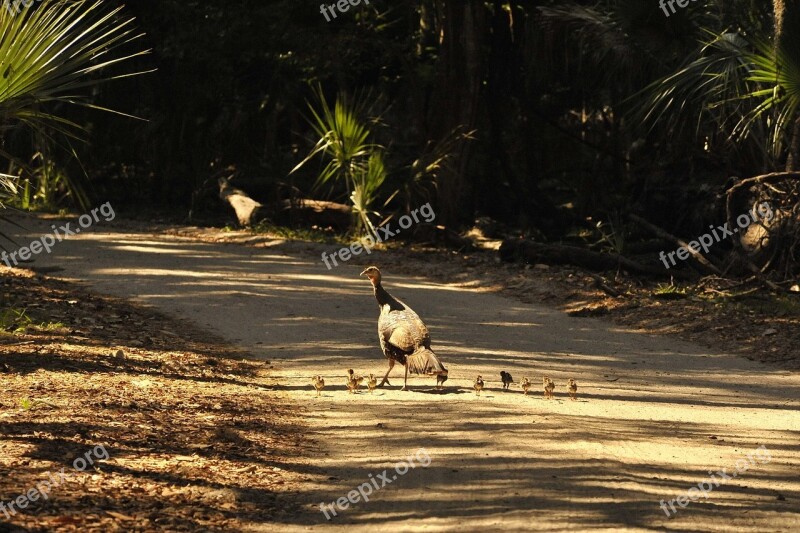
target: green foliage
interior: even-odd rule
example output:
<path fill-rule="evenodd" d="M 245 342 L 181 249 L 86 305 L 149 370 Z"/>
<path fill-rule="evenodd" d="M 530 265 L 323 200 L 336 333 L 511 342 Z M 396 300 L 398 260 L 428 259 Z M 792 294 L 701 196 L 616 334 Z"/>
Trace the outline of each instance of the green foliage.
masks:
<path fill-rule="evenodd" d="M 19 192 L 17 186 L 17 177 L 6 174 L 0 173 L 0 209 L 5 209 L 5 202 L 12 202 L 17 199 Z M 2 232 L 0 232 L 0 238 L 8 240 L 8 236 Z M 3 221 L 13 223 L 3 216 L 0 216 L 0 221 Z M 0 251 L 5 250 L 5 249 L 0 243 Z"/>
<path fill-rule="evenodd" d="M 748 65 L 747 80 L 750 85 L 738 98 L 751 101 L 755 104 L 750 112 L 744 115 L 734 129 L 734 134 L 745 139 L 755 130 L 768 129 L 767 146 L 776 159 L 785 148 L 800 108 L 800 51 L 797 46 L 800 42 L 800 26 L 784 42 L 782 47 L 776 51 L 774 46 L 764 41 L 754 43 L 753 50 L 743 55 Z"/>
<path fill-rule="evenodd" d="M 16 187 L 18 177 L 0 173 L 0 208 L 5 208 L 4 203 L 16 197 L 18 193 L 17 186 Z"/>
<path fill-rule="evenodd" d="M 80 184 L 71 180 L 65 169 L 57 164 L 53 159 L 46 158 L 42 152 L 37 152 L 33 157 L 30 164 L 21 170 L 21 186 L 16 201 L 12 204 L 24 210 L 42 210 L 53 211 L 62 206 L 66 197 L 73 197 L 81 208 L 87 208 L 89 201 Z"/>
<path fill-rule="evenodd" d="M 382 191 L 388 183 L 387 156 L 384 147 L 371 141 L 376 135 L 367 125 L 368 117 L 371 113 L 370 104 L 373 100 L 369 94 L 362 95 L 352 101 L 340 93 L 332 109 L 318 87 L 317 92 L 318 110 L 309 104 L 312 116 L 310 122 L 318 140 L 306 158 L 291 171 L 297 171 L 318 155 L 328 159 L 317 178 L 316 187 L 331 183 L 341 183 L 346 186 L 354 215 L 354 232 L 376 235 L 376 229 L 373 221 L 380 221 L 379 225 L 385 223 L 391 216 L 381 219 L 383 215 L 374 208 L 383 199 L 384 208 L 401 192 L 407 210 L 432 199 L 436 181 L 449 164 L 462 141 L 474 139 L 474 131 L 466 131 L 460 126 L 438 141 L 429 141 L 410 163 L 398 164 L 395 157 L 396 168 L 402 168 L 392 193 L 383 195 Z M 368 123 L 377 124 L 380 119 L 372 118 Z"/>
<path fill-rule="evenodd" d="M 362 122 L 366 99 L 357 100 L 353 106 L 346 96 L 340 93 L 332 110 L 319 86 L 316 94 L 320 108 L 320 113 L 309 103 L 313 119 L 309 121 L 314 131 L 319 139 L 309 155 L 294 168 L 292 172 L 296 171 L 317 155 L 325 155 L 330 159 L 318 176 L 317 185 L 321 185 L 331 181 L 345 181 L 351 191 L 354 174 L 365 172 L 368 159 L 373 149 L 378 147 L 368 142 L 371 132 Z"/>
<path fill-rule="evenodd" d="M 40 146 L 58 146 L 54 133 L 63 135 L 67 144 L 73 139 L 83 139 L 88 132 L 85 127 L 69 118 L 67 112 L 54 110 L 65 105 L 110 111 L 91 102 L 91 89 L 103 82 L 131 75 L 112 75 L 107 72 L 111 67 L 148 52 L 126 53 L 121 48 L 142 36 L 135 33 L 132 18 L 121 16 L 121 7 L 106 9 L 103 0 L 55 0 L 41 4 L 32 3 L 14 15 L 4 6 L 0 11 L 0 56 L 2 60 L 0 71 L 0 131 L 5 132 L 20 124 L 32 131 Z M 34 157 L 35 168 L 29 168 L 0 144 L 0 155 L 15 163 L 27 173 L 20 205 L 26 208 L 37 206 L 53 208 L 67 192 L 85 209 L 89 203 L 82 188 L 57 166 L 53 158 L 39 153 Z M 67 153 L 74 156 L 74 150 L 67 148 Z"/>
<path fill-rule="evenodd" d="M 785 41 L 781 50 L 775 50 L 774 43 L 762 36 L 751 37 L 735 32 L 711 33 L 685 65 L 674 72 L 649 84 L 640 94 L 643 98 L 638 105 L 635 117 L 653 129 L 657 127 L 670 134 L 682 137 L 690 136 L 703 141 L 706 150 L 719 149 L 721 143 L 750 143 L 762 157 L 759 167 L 772 167 L 784 155 L 800 106 L 800 26 Z"/>
<path fill-rule="evenodd" d="M 311 103 L 308 104 L 313 118 L 309 121 L 316 135 L 319 139 L 307 157 L 291 171 L 297 171 L 318 155 L 329 159 L 318 175 L 316 186 L 320 186 L 332 182 L 342 182 L 347 188 L 355 217 L 355 229 L 357 233 L 365 232 L 374 236 L 378 233 L 369 217 L 381 215 L 372 208 L 378 198 L 379 189 L 386 179 L 387 175 L 380 146 L 371 142 L 372 132 L 364 123 L 363 118 L 367 111 L 368 97 L 356 98 L 352 104 L 343 93 L 338 96 L 332 110 L 320 88 L 317 87 L 318 112 Z"/>
<path fill-rule="evenodd" d="M 159 76 L 138 76 L 121 90 L 74 87 L 60 95 L 84 94 L 83 103 L 125 110 L 152 119 L 121 128 L 118 117 L 71 105 L 67 95 L 60 101 L 36 98 L 28 109 L 56 113 L 69 123 L 83 125 L 101 143 L 76 145 L 97 192 L 116 201 L 177 209 L 191 202 L 196 214 L 223 207 L 206 182 L 218 169 L 234 165 L 254 198 L 283 200 L 288 189 L 303 195 L 316 191 L 353 205 L 353 230 L 366 233 L 386 215 L 436 200 L 440 211 L 457 180 L 474 214 L 538 229 L 554 240 L 584 226 L 586 218 L 607 221 L 609 213 L 638 210 L 676 234 L 691 234 L 716 206 L 715 194 L 728 176 L 746 176 L 770 166 L 784 153 L 793 110 L 794 58 L 772 58 L 769 43 L 773 29 L 769 2 L 718 0 L 694 2 L 666 18 L 657 4 L 640 0 L 545 0 L 534 2 L 472 2 L 472 17 L 453 19 L 455 1 L 363 4 L 328 24 L 317 10 L 294 0 L 231 2 L 220 0 L 138 0 L 115 15 L 136 14 L 137 25 L 146 29 L 153 56 L 131 55 L 123 66 L 135 72 L 158 67 Z M 16 133 L 3 140 L 24 156 L 29 168 L 2 169 L 19 177 L 26 207 L 61 202 L 69 181 L 83 174 L 75 164 L 46 150 L 40 141 Z M 446 133 L 457 123 L 444 120 L 442 102 L 466 100 L 469 92 L 477 96 L 462 108 L 480 134 L 467 146 L 464 129 Z M 617 223 L 590 229 L 585 242 L 616 250 L 624 245 Z M 37 3 L 10 25 L 43 16 L 49 6 L 68 6 L 65 2 Z M 92 82 L 108 77 L 105 67 L 72 80 Z M 335 93 L 353 95 L 362 87 L 372 87 L 371 95 L 333 100 Z M 90 64 L 99 67 L 120 49 L 104 50 Z M 467 50 L 479 50 L 480 61 L 464 64 Z M 97 2 L 87 0 L 74 5 L 73 15 Z M 460 95 L 459 80 L 479 88 Z M 281 181 L 302 158 L 302 170 Z M 309 98 L 308 87 L 325 87 L 326 102 L 319 89 Z M 381 110 L 381 125 L 374 121 L 371 107 Z M 38 50 L 38 39 L 17 39 Z M 28 158 L 35 151 L 47 155 L 39 161 Z M 130 32 L 114 46 L 137 36 Z M 448 50 L 451 36 L 460 44 Z M 55 125 L 75 132 L 75 126 Z"/>
<path fill-rule="evenodd" d="M 353 186 L 350 198 L 356 218 L 356 233 L 366 232 L 375 236 L 377 232 L 370 219 L 370 214 L 380 218 L 380 213 L 371 208 L 377 202 L 379 190 L 386 180 L 387 174 L 383 158 L 383 154 L 379 151 L 375 151 L 370 154 L 365 169 L 353 175 Z"/>
<path fill-rule="evenodd" d="M 754 88 L 748 79 L 753 66 L 747 59 L 748 42 L 740 34 L 725 33 L 711 36 L 685 65 L 673 73 L 652 82 L 638 96 L 642 96 L 634 111 L 635 120 L 646 125 L 652 130 L 658 127 L 661 132 L 681 138 L 694 138 L 704 142 L 707 149 L 731 142 L 736 128 L 746 116 L 751 115 L 754 108 L 744 97 Z M 763 137 L 755 141 L 763 146 Z M 751 135 L 755 131 L 749 128 Z"/>
<path fill-rule="evenodd" d="M 31 330 L 52 331 L 61 329 L 65 327 L 61 322 L 38 322 L 28 315 L 27 309 L 18 309 L 13 307 L 9 307 L 0 311 L 0 331 L 15 334 L 19 334 Z"/>
<path fill-rule="evenodd" d="M 18 121 L 40 132 L 55 130 L 73 138 L 83 128 L 70 120 L 44 110 L 45 104 L 64 103 L 95 107 L 79 94 L 101 82 L 121 77 L 117 76 L 94 77 L 106 68 L 147 52 L 139 52 L 126 56 L 115 55 L 118 48 L 137 38 L 130 18 L 120 18 L 121 7 L 106 12 L 102 0 L 56 0 L 45 4 L 24 8 L 20 14 L 12 15 L 5 9 L 0 10 L 0 55 L 3 59 L 3 71 L 0 77 L 0 111 L 7 121 Z"/>
<path fill-rule="evenodd" d="M 349 244 L 349 241 L 343 238 L 345 236 L 336 235 L 326 231 L 314 227 L 310 229 L 302 228 L 295 228 L 284 226 L 279 226 L 266 221 L 260 221 L 251 228 L 252 232 L 258 234 L 266 234 L 284 239 L 322 243 L 328 244 L 335 243 Z M 239 229 L 225 227 L 225 231 L 233 231 Z"/>
<path fill-rule="evenodd" d="M 40 408 L 47 407 L 56 407 L 55 405 L 45 400 L 37 398 L 32 399 L 28 397 L 25 397 L 20 399 L 18 403 L 20 409 L 27 411 L 35 410 Z"/>
<path fill-rule="evenodd" d="M 659 284 L 653 291 L 653 297 L 661 299 L 682 299 L 689 296 L 690 292 L 687 288 L 682 288 L 672 283 L 668 284 Z"/>
<path fill-rule="evenodd" d="M 0 330 L 12 333 L 20 333 L 25 331 L 27 327 L 33 324 L 33 320 L 27 315 L 27 311 L 24 309 L 8 308 L 0 311 Z"/>
<path fill-rule="evenodd" d="M 403 192 L 404 207 L 406 211 L 410 211 L 416 206 L 433 201 L 437 182 L 445 171 L 456 172 L 451 163 L 455 153 L 463 141 L 475 141 L 476 130 L 467 131 L 462 127 L 457 127 L 443 138 L 437 141 L 428 141 L 418 154 L 415 154 L 413 161 L 403 166 L 407 175 L 403 177 L 404 182 L 400 184 L 399 190 Z"/>
<path fill-rule="evenodd" d="M 601 236 L 600 243 L 603 243 L 608 250 L 616 254 L 622 255 L 625 250 L 626 238 L 626 230 L 625 223 L 619 212 L 614 212 L 607 223 L 600 221 L 595 225 Z"/>

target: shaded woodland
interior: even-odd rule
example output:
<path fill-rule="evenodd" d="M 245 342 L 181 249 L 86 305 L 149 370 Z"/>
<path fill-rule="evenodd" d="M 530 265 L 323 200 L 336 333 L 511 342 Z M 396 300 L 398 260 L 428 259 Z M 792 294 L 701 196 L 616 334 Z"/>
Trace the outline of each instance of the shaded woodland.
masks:
<path fill-rule="evenodd" d="M 1 92 L 5 173 L 17 179 L 16 207 L 55 210 L 110 201 L 131 216 L 158 213 L 174 221 L 217 223 L 231 220 L 231 211 L 219 198 L 220 177 L 263 204 L 263 216 L 275 224 L 328 227 L 339 233 L 363 233 L 428 201 L 436 207 L 437 223 L 453 235 L 478 224 L 486 234 L 509 239 L 503 256 L 573 262 L 594 268 L 621 267 L 668 277 L 657 252 L 673 249 L 767 200 L 777 216 L 681 264 L 681 274 L 770 275 L 781 289 L 790 286 L 797 264 L 797 167 L 800 150 L 800 13 L 795 0 L 746 0 L 695 2 L 670 14 L 642 0 L 547 2 L 425 0 L 362 4 L 328 22 L 315 4 L 292 1 L 200 1 L 140 0 L 114 14 L 117 21 L 133 17 L 132 32 L 110 52 L 125 60 L 88 72 L 93 81 L 118 75 L 123 78 L 79 87 L 80 106 L 69 86 L 40 90 L 29 84 L 24 95 Z M 351 208 L 352 220 L 309 219 L 292 211 L 309 198 Z M 29 98 L 21 109 L 59 119 L 34 124 L 18 110 L 20 97 Z M 5 79 L 10 85 L 19 57 L 10 54 Z M 109 11 L 119 3 L 107 1 L 99 9 Z M 34 12 L 59 2 L 33 5 Z M 98 66 L 100 54 L 84 64 Z"/>
<path fill-rule="evenodd" d="M 334 527 L 351 531 L 624 531 L 800 531 L 800 299 L 800 0 L 336 0 L 336 4 L 285 0 L 0 0 L 0 533 L 146 531 L 303 531 Z M 692 494 L 726 469 L 733 475 L 701 498 Z M 70 478 L 47 494 L 38 484 L 60 471 Z M 423 453 L 428 463 L 400 472 L 397 462 Z M 394 470 L 391 486 L 360 491 Z M 81 457 L 103 445 L 90 468 Z M 769 462 L 751 460 L 755 450 L 768 450 Z"/>

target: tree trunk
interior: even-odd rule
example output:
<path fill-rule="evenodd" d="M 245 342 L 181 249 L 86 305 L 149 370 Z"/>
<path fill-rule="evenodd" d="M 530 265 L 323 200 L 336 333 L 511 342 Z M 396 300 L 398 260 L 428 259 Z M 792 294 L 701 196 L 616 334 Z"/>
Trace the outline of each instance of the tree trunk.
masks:
<path fill-rule="evenodd" d="M 776 46 L 781 46 L 785 28 L 790 28 L 796 23 L 798 15 L 800 12 L 800 0 L 773 0 L 773 4 L 775 24 L 775 42 Z"/>
<path fill-rule="evenodd" d="M 440 52 L 438 69 L 439 75 L 430 124 L 434 138 L 442 139 L 460 125 L 469 130 L 474 129 L 477 123 L 478 108 L 484 65 L 482 46 L 485 29 L 486 10 L 483 0 L 437 0 L 436 4 L 438 13 Z M 443 172 L 438 184 L 438 215 L 445 226 L 456 226 L 471 219 L 473 212 L 473 192 L 467 173 L 472 150 L 470 140 L 463 139 L 455 150 L 451 168 Z"/>

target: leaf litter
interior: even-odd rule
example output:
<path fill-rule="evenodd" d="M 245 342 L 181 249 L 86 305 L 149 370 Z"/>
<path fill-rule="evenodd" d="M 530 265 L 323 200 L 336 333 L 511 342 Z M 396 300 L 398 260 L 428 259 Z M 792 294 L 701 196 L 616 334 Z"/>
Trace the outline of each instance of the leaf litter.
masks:
<path fill-rule="evenodd" d="M 0 531 L 240 531 L 253 524 L 286 522 L 300 511 L 295 498 L 306 478 L 305 447 L 299 409 L 271 390 L 268 362 L 258 360 L 189 325 L 119 299 L 91 294 L 78 286 L 20 270 L 1 269 L 0 274 L 0 384 L 0 502 L 9 503 L 64 467 L 74 475 L 52 490 L 48 498 L 33 502 L 8 520 L 0 511 Z M 110 456 L 79 473 L 71 468 L 73 461 L 102 443 Z"/>

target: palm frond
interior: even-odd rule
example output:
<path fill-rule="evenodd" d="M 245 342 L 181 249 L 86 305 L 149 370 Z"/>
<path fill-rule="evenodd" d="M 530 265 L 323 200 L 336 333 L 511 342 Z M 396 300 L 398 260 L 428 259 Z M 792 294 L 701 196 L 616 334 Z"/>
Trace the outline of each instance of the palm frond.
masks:
<path fill-rule="evenodd" d="M 1 130 L 21 126 L 31 129 L 40 145 L 61 146 L 56 137 L 63 136 L 69 146 L 63 150 L 76 158 L 70 140 L 84 140 L 86 131 L 81 125 L 51 111 L 51 104 L 65 104 L 113 112 L 91 102 L 86 90 L 100 83 L 144 73 L 138 72 L 111 74 L 112 67 L 150 52 L 146 50 L 123 53 L 122 49 L 143 36 L 133 26 L 134 18 L 122 15 L 122 7 L 106 9 L 103 0 L 54 0 L 41 4 L 30 3 L 17 14 L 5 4 L 0 9 L 0 117 Z M 88 199 L 80 184 L 63 173 L 63 178 L 73 198 L 84 208 L 88 207 Z M 0 156 L 7 158 L 32 177 L 38 172 L 21 161 L 28 157 L 19 157 L 0 149 Z M 54 168 L 51 161 L 43 161 L 39 170 L 48 173 Z"/>
<path fill-rule="evenodd" d="M 133 18 L 120 15 L 122 7 L 106 10 L 103 0 L 55 0 L 41 5 L 31 5 L 16 15 L 0 8 L 0 108 L 0 114 L 5 122 L 18 121 L 35 128 L 52 127 L 61 133 L 76 137 L 81 129 L 79 125 L 41 110 L 41 104 L 60 102 L 77 105 L 92 106 L 81 96 L 82 90 L 102 82 L 137 74 L 110 75 L 104 73 L 109 67 L 150 52 L 147 50 L 116 56 L 117 49 L 143 36 L 134 32 Z"/>
<path fill-rule="evenodd" d="M 402 187 L 405 199 L 406 209 L 410 210 L 414 205 L 431 201 L 434 192 L 439 178 L 445 171 L 457 171 L 451 165 L 457 149 L 465 141 L 475 140 L 476 130 L 468 130 L 462 126 L 458 126 L 437 141 L 428 141 L 419 155 L 409 164 L 405 168 L 408 172 L 408 177 Z M 387 204 L 395 195 L 387 199 Z"/>
<path fill-rule="evenodd" d="M 379 212 L 372 210 L 372 206 L 377 202 L 379 190 L 388 177 L 384 162 L 383 153 L 376 151 L 370 154 L 365 171 L 355 175 L 353 190 L 350 198 L 353 205 L 353 211 L 357 218 L 356 230 L 365 232 L 376 237 L 377 232 L 370 218 L 371 214 L 377 217 L 381 216 Z"/>
<path fill-rule="evenodd" d="M 644 96 L 632 118 L 647 125 L 650 130 L 659 127 L 669 134 L 679 136 L 686 124 L 693 124 L 695 136 L 707 138 L 723 135 L 727 141 L 739 144 L 749 142 L 757 145 L 770 161 L 778 159 L 785 150 L 791 130 L 800 110 L 800 54 L 796 43 L 788 44 L 778 51 L 770 41 L 748 39 L 737 33 L 728 32 L 719 34 L 712 34 L 689 62 L 675 72 L 650 84 L 640 94 Z"/>
<path fill-rule="evenodd" d="M 16 184 L 18 177 L 6 174 L 0 173 L 0 207 L 4 207 L 3 200 L 7 200 L 11 197 L 17 194 L 17 188 Z"/>
<path fill-rule="evenodd" d="M 1 173 L 0 174 L 0 209 L 5 209 L 4 201 L 8 201 L 18 194 L 17 183 L 19 177 Z M 0 221 L 9 223 L 18 226 L 18 224 L 4 216 L 0 215 Z M 0 239 L 4 239 L 10 242 L 14 242 L 12 238 L 1 231 L 0 232 Z M 2 241 L 0 241 L 0 251 L 8 251 L 3 245 Z"/>
<path fill-rule="evenodd" d="M 753 50 L 746 54 L 746 58 L 750 65 L 748 80 L 752 85 L 752 89 L 742 94 L 740 99 L 754 101 L 756 104 L 751 111 L 743 116 L 734 129 L 733 134 L 740 138 L 747 138 L 756 126 L 763 124 L 769 125 L 769 143 L 773 156 L 778 157 L 785 147 L 800 109 L 800 57 L 794 43 L 788 39 L 782 48 L 777 50 L 769 42 L 759 41 L 754 44 Z"/>
<path fill-rule="evenodd" d="M 632 115 L 635 122 L 644 124 L 651 131 L 657 126 L 669 134 L 680 135 L 687 125 L 693 126 L 695 135 L 700 136 L 707 134 L 711 130 L 729 130 L 750 110 L 738 98 L 748 90 L 748 76 L 750 65 L 746 56 L 749 44 L 742 36 L 732 33 L 712 34 L 689 61 L 675 72 L 653 82 L 629 99 L 638 101 L 633 110 Z"/>

